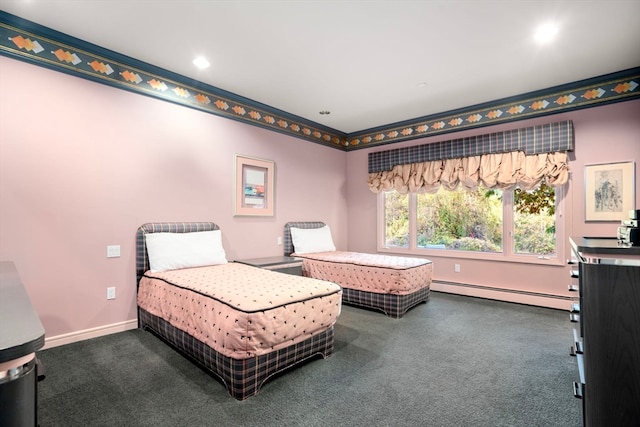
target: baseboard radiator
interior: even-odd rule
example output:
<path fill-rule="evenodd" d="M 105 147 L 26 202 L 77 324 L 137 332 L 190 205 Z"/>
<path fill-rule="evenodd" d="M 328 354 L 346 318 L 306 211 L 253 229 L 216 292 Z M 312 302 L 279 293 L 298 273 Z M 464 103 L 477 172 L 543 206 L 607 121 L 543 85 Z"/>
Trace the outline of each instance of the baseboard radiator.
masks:
<path fill-rule="evenodd" d="M 462 295 L 512 302 L 558 309 L 569 310 L 574 299 L 570 296 L 560 295 L 513 289 L 502 288 L 448 281 L 433 280 L 431 287 L 432 291 L 437 291 Z"/>

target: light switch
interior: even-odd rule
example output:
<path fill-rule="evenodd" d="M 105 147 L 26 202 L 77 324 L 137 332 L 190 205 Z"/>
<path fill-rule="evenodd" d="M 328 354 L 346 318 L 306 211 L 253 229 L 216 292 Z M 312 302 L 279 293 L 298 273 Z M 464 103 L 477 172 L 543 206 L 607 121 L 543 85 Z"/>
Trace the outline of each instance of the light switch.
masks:
<path fill-rule="evenodd" d="M 111 258 L 120 257 L 120 246 L 118 245 L 108 245 L 107 248 L 107 258 Z"/>

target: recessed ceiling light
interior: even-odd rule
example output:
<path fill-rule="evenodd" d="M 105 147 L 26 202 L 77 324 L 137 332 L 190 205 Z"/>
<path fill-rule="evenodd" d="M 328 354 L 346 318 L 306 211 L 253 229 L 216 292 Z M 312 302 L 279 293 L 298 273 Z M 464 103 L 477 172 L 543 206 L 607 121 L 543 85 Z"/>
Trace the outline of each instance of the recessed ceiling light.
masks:
<path fill-rule="evenodd" d="M 427 86 L 427 83 L 425 82 L 419 82 L 417 85 L 418 88 L 422 88 Z"/>
<path fill-rule="evenodd" d="M 549 42 L 553 40 L 558 32 L 558 28 L 555 24 L 551 23 L 547 23 L 538 27 L 534 35 L 534 39 L 540 43 L 544 44 Z"/>
<path fill-rule="evenodd" d="M 199 56 L 193 60 L 193 64 L 200 69 L 204 69 L 209 67 L 210 65 L 209 61 L 205 58 L 203 56 Z"/>

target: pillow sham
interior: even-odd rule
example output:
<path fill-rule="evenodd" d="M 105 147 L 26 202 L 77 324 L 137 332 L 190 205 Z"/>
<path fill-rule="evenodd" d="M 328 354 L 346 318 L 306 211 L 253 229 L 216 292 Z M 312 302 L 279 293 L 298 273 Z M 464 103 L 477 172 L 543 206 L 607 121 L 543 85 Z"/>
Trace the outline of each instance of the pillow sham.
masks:
<path fill-rule="evenodd" d="M 306 229 L 291 227 L 290 230 L 295 253 L 298 254 L 321 252 L 335 251 L 336 248 L 333 242 L 330 229 L 328 225 L 326 225 L 320 228 Z"/>
<path fill-rule="evenodd" d="M 223 264 L 227 263 L 226 255 L 221 241 L 221 230 L 212 230 L 199 232 L 177 233 L 163 232 L 146 234 L 145 239 L 151 272 L 159 272 L 184 268 Z"/>

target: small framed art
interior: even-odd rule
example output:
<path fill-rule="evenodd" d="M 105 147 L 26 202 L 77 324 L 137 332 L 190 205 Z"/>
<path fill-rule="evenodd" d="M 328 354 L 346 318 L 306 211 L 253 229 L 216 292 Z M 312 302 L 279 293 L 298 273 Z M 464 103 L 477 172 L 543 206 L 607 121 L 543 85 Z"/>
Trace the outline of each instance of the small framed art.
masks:
<path fill-rule="evenodd" d="M 275 166 L 273 161 L 243 156 L 235 154 L 235 193 L 234 216 L 274 216 L 274 170 Z"/>
<path fill-rule="evenodd" d="M 601 164 L 585 165 L 585 175 L 584 179 L 585 189 L 585 221 L 619 221 L 623 219 L 628 219 L 628 211 L 635 209 L 635 162 L 620 162 Z"/>

